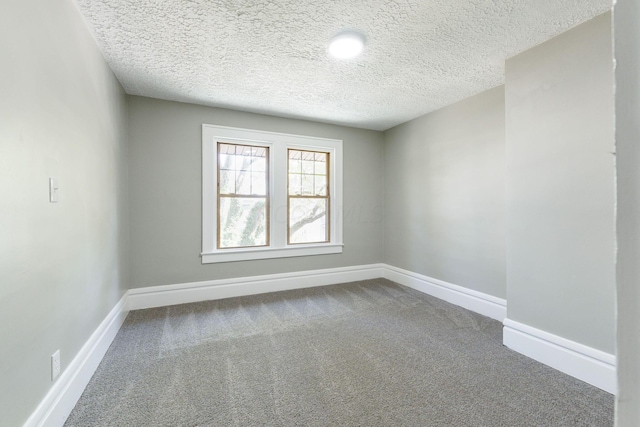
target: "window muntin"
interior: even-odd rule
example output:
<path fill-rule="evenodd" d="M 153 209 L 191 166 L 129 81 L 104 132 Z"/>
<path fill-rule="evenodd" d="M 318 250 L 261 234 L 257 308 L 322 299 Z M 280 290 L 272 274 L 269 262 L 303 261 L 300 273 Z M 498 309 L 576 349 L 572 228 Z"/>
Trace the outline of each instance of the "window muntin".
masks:
<path fill-rule="evenodd" d="M 225 249 L 269 246 L 269 215 L 269 147 L 245 145 L 218 142 L 217 180 L 218 184 L 217 189 L 217 249 Z"/>
<path fill-rule="evenodd" d="M 321 243 L 330 242 L 330 175 L 329 171 L 330 153 L 296 149 L 289 148 L 287 157 L 288 161 L 287 232 L 287 243 L 291 245 L 298 244 Z"/>

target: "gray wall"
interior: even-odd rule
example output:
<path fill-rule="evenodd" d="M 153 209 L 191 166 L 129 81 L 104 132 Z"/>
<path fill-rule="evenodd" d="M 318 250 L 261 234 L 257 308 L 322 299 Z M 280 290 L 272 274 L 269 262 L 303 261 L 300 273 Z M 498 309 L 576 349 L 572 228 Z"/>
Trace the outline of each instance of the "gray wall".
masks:
<path fill-rule="evenodd" d="M 610 14 L 606 13 L 509 60 L 506 64 L 507 214 L 507 282 L 508 318 L 609 353 L 614 353 L 615 331 L 614 206 L 613 71 Z"/>
<path fill-rule="evenodd" d="M 617 397 L 616 420 L 617 427 L 630 427 L 640 425 L 640 331 L 638 317 L 640 310 L 640 231 L 640 120 L 640 29 L 640 4 L 635 0 L 618 0 L 614 10 L 616 73 L 616 115 L 617 193 L 617 309 L 618 322 L 617 335 L 618 376 L 619 392 Z"/>
<path fill-rule="evenodd" d="M 50 377 L 50 356 L 59 348 L 63 370 L 122 296 L 127 286 L 126 251 L 128 231 L 126 225 L 126 97 L 115 77 L 105 63 L 72 0 L 3 0 L 0 19 L 0 205 L 0 425 L 20 426 L 35 409 L 52 385 Z M 48 200 L 48 180 L 50 176 L 58 177 L 60 186 L 60 202 L 52 205 Z"/>
<path fill-rule="evenodd" d="M 391 129 L 385 132 L 385 206 L 385 260 L 388 264 L 502 298 L 506 297 L 505 280 L 505 188 L 504 87 L 500 86 Z"/>
<path fill-rule="evenodd" d="M 131 281 L 132 287 L 141 287 L 296 271 L 383 262 L 382 208 L 383 164 L 383 141 L 381 132 L 370 131 L 291 119 L 286 119 L 195 105 L 136 97 L 129 97 L 131 155 L 130 159 Z M 340 139 L 344 140 L 344 250 L 343 254 L 202 265 L 200 257 L 202 236 L 201 187 L 202 123 Z"/>

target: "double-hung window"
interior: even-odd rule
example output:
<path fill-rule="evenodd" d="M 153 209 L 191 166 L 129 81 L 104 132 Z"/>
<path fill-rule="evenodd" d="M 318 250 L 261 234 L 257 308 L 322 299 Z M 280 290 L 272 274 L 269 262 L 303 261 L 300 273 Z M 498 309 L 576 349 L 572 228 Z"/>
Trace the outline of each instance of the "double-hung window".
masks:
<path fill-rule="evenodd" d="M 338 140 L 209 125 L 203 125 L 203 235 L 202 262 L 207 263 L 342 253 L 342 141 Z"/>
<path fill-rule="evenodd" d="M 330 153 L 293 149 L 288 149 L 288 220 L 287 231 L 289 244 L 316 243 L 324 243 L 329 241 L 330 196 L 329 165 Z"/>
<path fill-rule="evenodd" d="M 217 231 L 217 247 L 221 249 L 226 248 L 260 247 L 269 245 L 269 228 L 268 159 L 269 147 L 244 145 L 218 142 L 217 147 Z"/>

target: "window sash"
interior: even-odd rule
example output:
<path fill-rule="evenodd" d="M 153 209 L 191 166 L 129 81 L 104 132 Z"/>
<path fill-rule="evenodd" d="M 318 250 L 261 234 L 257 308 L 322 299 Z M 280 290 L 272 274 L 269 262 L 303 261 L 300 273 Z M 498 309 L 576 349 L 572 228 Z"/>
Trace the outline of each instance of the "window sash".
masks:
<path fill-rule="evenodd" d="M 217 145 L 216 154 L 217 158 L 216 162 L 217 184 L 216 222 L 216 248 L 219 250 L 270 247 L 270 228 L 271 223 L 270 216 L 270 179 L 269 174 L 270 170 L 269 157 L 270 153 L 268 147 L 244 144 L 233 143 L 222 141 L 217 141 Z M 266 163 L 265 172 L 265 195 L 228 193 L 221 193 L 221 171 L 223 170 L 220 159 L 221 153 L 221 146 L 228 145 L 238 147 L 245 147 L 261 149 L 265 150 L 265 159 Z M 221 221 L 222 217 L 221 213 L 222 199 L 265 199 L 265 245 L 248 245 L 222 246 Z M 234 188 L 237 192 L 237 181 L 234 181 Z M 232 169 L 237 172 L 236 168 Z M 250 173 L 250 179 L 252 178 Z"/>
<path fill-rule="evenodd" d="M 331 235 L 332 214 L 331 203 L 331 169 L 330 165 L 331 157 L 331 152 L 292 148 L 287 148 L 287 201 L 287 245 L 321 244 L 331 242 Z M 315 240 L 300 242 L 292 242 L 291 205 L 292 199 L 324 199 L 326 204 L 325 215 L 325 240 Z M 305 174 L 302 170 L 299 172 L 290 173 L 291 159 L 292 152 L 299 152 L 303 157 L 303 153 L 322 154 L 326 156 L 325 175 L 317 175 L 315 172 L 315 155 L 314 158 L 314 174 Z M 312 176 L 324 176 L 326 181 L 324 195 L 314 194 L 309 195 L 301 194 L 291 194 L 291 175 Z M 314 193 L 317 191 L 314 180 Z M 301 187 L 300 193 L 304 193 Z"/>

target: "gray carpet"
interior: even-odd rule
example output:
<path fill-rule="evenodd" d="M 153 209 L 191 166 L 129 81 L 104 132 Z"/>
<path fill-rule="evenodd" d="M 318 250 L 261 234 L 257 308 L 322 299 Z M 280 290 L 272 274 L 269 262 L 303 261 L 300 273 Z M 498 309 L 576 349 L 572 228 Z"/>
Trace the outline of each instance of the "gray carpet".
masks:
<path fill-rule="evenodd" d="M 490 426 L 613 426 L 613 396 L 502 347 L 502 327 L 498 322 L 382 279 L 355 283 L 151 309 L 131 312 L 65 425 L 70 426 Z"/>

